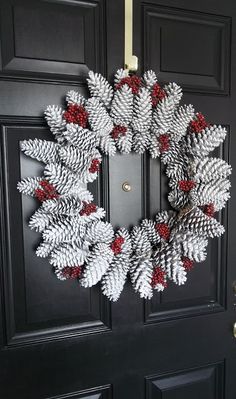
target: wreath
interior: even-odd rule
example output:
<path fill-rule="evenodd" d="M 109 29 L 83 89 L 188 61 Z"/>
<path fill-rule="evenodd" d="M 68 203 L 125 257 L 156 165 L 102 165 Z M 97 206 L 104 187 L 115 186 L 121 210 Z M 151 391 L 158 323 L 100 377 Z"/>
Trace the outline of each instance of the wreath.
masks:
<path fill-rule="evenodd" d="M 224 233 L 224 228 L 213 215 L 225 206 L 229 196 L 231 167 L 224 160 L 207 155 L 222 143 L 226 136 L 226 130 L 223 126 L 210 125 L 201 113 L 195 113 L 192 105 L 179 105 L 182 95 L 182 89 L 174 82 L 161 87 L 154 72 L 149 70 L 141 77 L 131 75 L 125 70 L 119 69 L 115 76 L 114 89 L 102 75 L 91 71 L 87 80 L 91 98 L 86 99 L 74 90 L 68 92 L 66 98 L 67 106 L 66 110 L 54 105 L 47 106 L 45 117 L 55 140 L 51 141 L 35 139 L 24 140 L 20 143 L 21 149 L 26 155 L 46 164 L 43 176 L 27 178 L 18 183 L 18 190 L 22 193 L 36 197 L 42 204 L 31 217 L 29 223 L 30 228 L 42 233 L 42 241 L 36 250 L 36 256 L 48 258 L 59 280 L 77 279 L 82 287 L 91 287 L 100 281 L 103 294 L 113 301 L 118 300 L 129 274 L 134 290 L 143 298 L 148 299 L 152 297 L 154 290 L 163 291 L 170 280 L 179 285 L 186 283 L 188 273 L 196 262 L 205 261 L 208 238 L 217 237 Z M 101 153 L 113 156 L 118 150 L 122 153 L 135 152 L 139 154 L 149 151 L 152 158 L 160 157 L 168 177 L 170 190 L 168 200 L 174 210 L 158 212 L 154 221 L 145 219 L 129 231 L 123 227 L 115 231 L 110 223 L 102 220 L 106 212 L 94 203 L 92 194 L 86 189 L 86 183 L 94 181 L 97 177 L 102 159 Z"/>

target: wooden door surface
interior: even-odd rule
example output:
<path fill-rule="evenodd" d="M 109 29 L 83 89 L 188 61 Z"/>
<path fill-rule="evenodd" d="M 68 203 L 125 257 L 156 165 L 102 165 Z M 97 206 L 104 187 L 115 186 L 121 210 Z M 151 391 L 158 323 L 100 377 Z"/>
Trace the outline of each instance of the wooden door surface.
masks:
<path fill-rule="evenodd" d="M 120 0 L 0 0 L 0 43 L 1 53 L 0 76 L 1 172 L 1 245 L 0 392 L 0 399 L 85 399 L 236 399 L 236 341 L 232 333 L 235 320 L 236 293 L 233 289 L 233 283 L 236 279 L 234 233 L 236 213 L 233 209 L 235 194 L 234 183 L 231 190 L 232 198 L 228 206 L 218 217 L 227 229 L 224 236 L 211 242 L 207 260 L 193 269 L 185 286 L 169 286 L 164 294 L 156 294 L 151 301 L 143 301 L 133 291 L 129 282 L 117 303 L 111 304 L 101 294 L 99 285 L 91 289 L 80 288 L 76 281 L 62 282 L 56 279 L 47 260 L 37 258 L 34 250 L 41 236 L 28 228 L 28 219 L 37 206 L 35 199 L 22 198 L 15 188 L 21 178 L 40 173 L 40 165 L 19 153 L 19 141 L 30 138 L 52 138 L 43 118 L 43 112 L 48 104 L 63 104 L 65 92 L 73 88 L 86 95 L 86 78 L 89 70 L 99 71 L 110 79 L 118 68 L 123 67 L 124 23 L 124 2 Z M 236 6 L 233 1 L 191 0 L 134 0 L 134 52 L 139 58 L 140 73 L 150 68 L 156 72 L 161 83 L 174 81 L 183 87 L 185 104 L 191 103 L 212 122 L 226 126 L 229 133 L 227 140 L 215 155 L 230 161 L 235 170 L 236 86 L 234 74 L 236 59 Z M 167 200 L 167 183 L 158 160 L 152 160 L 147 156 L 132 155 L 104 158 L 101 177 L 91 188 L 98 203 L 104 206 L 113 225 L 131 226 L 144 217 L 152 217 L 161 209 L 170 209 Z M 129 194 L 121 190 L 122 181 L 129 181 L 133 187 Z"/>

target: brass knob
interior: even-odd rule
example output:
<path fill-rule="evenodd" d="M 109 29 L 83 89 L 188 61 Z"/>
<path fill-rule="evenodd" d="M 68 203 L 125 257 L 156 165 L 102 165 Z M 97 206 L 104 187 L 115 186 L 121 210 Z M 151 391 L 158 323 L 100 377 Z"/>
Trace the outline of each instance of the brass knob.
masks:
<path fill-rule="evenodd" d="M 233 326 L 233 334 L 236 339 L 236 321 Z"/>
<path fill-rule="evenodd" d="M 131 187 L 130 183 L 126 181 L 126 182 L 123 183 L 122 186 L 123 191 L 128 192 L 132 191 L 131 190 Z"/>

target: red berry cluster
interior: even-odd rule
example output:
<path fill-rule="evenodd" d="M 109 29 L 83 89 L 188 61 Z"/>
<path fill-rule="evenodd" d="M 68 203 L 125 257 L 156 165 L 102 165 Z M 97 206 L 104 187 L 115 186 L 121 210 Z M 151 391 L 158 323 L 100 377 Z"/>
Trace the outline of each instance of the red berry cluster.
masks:
<path fill-rule="evenodd" d="M 170 230 L 169 226 L 165 223 L 157 223 L 155 226 L 155 228 L 159 234 L 161 238 L 166 239 L 164 240 L 169 240 L 170 234 Z"/>
<path fill-rule="evenodd" d="M 127 128 L 124 126 L 118 125 L 114 127 L 111 133 L 111 134 L 113 138 L 113 139 L 117 139 L 120 136 L 125 136 L 127 132 Z"/>
<path fill-rule="evenodd" d="M 160 284 L 166 288 L 167 287 L 166 278 L 165 280 L 166 274 L 158 265 L 157 267 L 155 267 L 153 272 L 151 284 L 153 288 L 157 286 L 157 284 Z"/>
<path fill-rule="evenodd" d="M 45 200 L 57 198 L 59 197 L 59 195 L 53 185 L 48 182 L 47 180 L 44 180 L 39 183 L 42 188 L 37 188 L 35 191 L 35 197 L 41 202 L 45 201 Z"/>
<path fill-rule="evenodd" d="M 188 271 L 192 269 L 194 264 L 194 261 L 189 259 L 188 257 L 183 256 L 182 259 L 183 264 L 184 268 Z"/>
<path fill-rule="evenodd" d="M 163 134 L 159 136 L 160 150 L 161 154 L 162 153 L 169 150 L 169 134 Z"/>
<path fill-rule="evenodd" d="M 69 104 L 67 111 L 64 112 L 63 116 L 67 123 L 72 123 L 77 124 L 84 128 L 86 128 L 88 120 L 88 114 L 84 107 L 80 105 L 74 104 Z"/>
<path fill-rule="evenodd" d="M 125 239 L 123 237 L 119 236 L 120 237 L 115 238 L 111 245 L 111 250 L 115 253 L 113 254 L 118 255 L 120 252 L 121 254 L 121 249 L 123 242 L 124 244 Z"/>
<path fill-rule="evenodd" d="M 166 93 L 157 82 L 153 86 L 151 94 L 152 102 L 153 107 L 156 107 L 159 102 L 160 101 L 164 98 L 166 97 Z"/>
<path fill-rule="evenodd" d="M 195 133 L 201 133 L 202 130 L 209 126 L 209 124 L 210 123 L 206 122 L 205 118 L 202 113 L 197 113 L 196 115 L 196 119 L 190 122 L 189 128 L 190 132 Z"/>
<path fill-rule="evenodd" d="M 212 217 L 213 217 L 215 212 L 216 212 L 215 209 L 214 205 L 215 204 L 212 203 L 208 204 L 203 207 L 203 211 L 207 216 Z"/>
<path fill-rule="evenodd" d="M 83 206 L 80 212 L 79 211 L 80 216 L 84 216 L 84 215 L 88 216 L 92 213 L 96 212 L 97 208 L 96 204 L 92 203 L 88 203 L 84 201 L 83 202 Z"/>
<path fill-rule="evenodd" d="M 72 267 L 66 266 L 62 271 L 63 276 L 68 279 L 74 279 L 79 278 L 82 272 L 82 267 L 80 266 L 76 266 Z"/>
<path fill-rule="evenodd" d="M 191 190 L 196 186 L 196 182 L 192 180 L 180 180 L 178 183 L 179 189 L 185 192 L 189 192 Z"/>
<path fill-rule="evenodd" d="M 141 86 L 142 82 L 140 77 L 133 75 L 134 76 L 130 76 L 122 78 L 120 82 L 116 85 L 116 89 L 120 89 L 123 85 L 127 84 L 132 90 L 133 95 L 134 94 L 138 94 L 140 86 Z"/>
<path fill-rule="evenodd" d="M 99 171 L 99 166 L 101 161 L 98 159 L 93 159 L 89 168 L 89 172 L 91 173 L 95 173 Z"/>

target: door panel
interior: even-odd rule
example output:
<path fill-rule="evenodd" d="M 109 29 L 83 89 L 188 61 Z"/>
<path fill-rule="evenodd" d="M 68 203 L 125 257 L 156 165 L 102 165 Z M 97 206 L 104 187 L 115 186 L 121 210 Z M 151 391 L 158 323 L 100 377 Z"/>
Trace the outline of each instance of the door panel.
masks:
<path fill-rule="evenodd" d="M 103 36 L 104 32 L 102 14 L 103 1 L 91 1 L 80 2 L 72 1 L 38 1 L 12 0 L 5 3 L 1 13 L 1 23 L 2 41 L 1 45 L 2 55 L 2 72 L 11 76 L 20 75 L 30 77 L 37 73 L 37 79 L 45 74 L 60 75 L 62 79 L 72 78 L 77 80 L 78 76 L 86 76 L 89 69 L 101 70 L 103 59 L 104 45 Z M 102 32 L 100 38 L 98 32 Z"/>
<path fill-rule="evenodd" d="M 164 293 L 157 294 L 149 301 L 145 303 L 146 314 L 145 319 L 146 322 L 153 322 L 154 320 L 174 318 L 189 316 L 205 313 L 211 313 L 217 311 L 224 311 L 226 302 L 226 294 L 225 283 L 227 263 L 226 255 L 228 244 L 228 206 L 217 215 L 219 220 L 225 227 L 225 234 L 218 239 L 210 240 L 208 247 L 208 253 L 206 261 L 200 264 L 189 273 L 188 278 L 188 283 L 184 286 L 178 286 L 170 283 Z M 159 186 L 156 183 L 157 175 L 149 175 L 149 189 L 153 189 L 156 185 L 156 196 L 149 195 L 146 204 L 146 215 L 153 215 L 151 208 L 158 210 L 170 209 L 167 200 L 168 189 L 166 177 L 163 175 L 158 176 Z M 228 138 L 218 151 L 215 151 L 213 155 L 229 162 L 229 141 Z M 152 160 L 153 166 L 157 171 L 160 166 L 159 160 Z M 229 132 L 229 126 L 226 127 Z"/>
<path fill-rule="evenodd" d="M 146 382 L 147 390 L 147 399 L 189 399 L 191 396 L 191 399 L 218 399 L 222 398 L 223 392 L 224 368 L 224 363 L 219 363 L 217 364 L 211 365 L 190 371 L 189 369 L 178 373 L 169 374 L 161 376 L 148 377 Z"/>
<path fill-rule="evenodd" d="M 179 9 L 153 4 L 148 5 L 147 2 L 140 4 L 140 18 L 143 31 L 141 42 L 141 50 L 136 44 L 136 51 L 141 58 L 141 70 L 152 69 L 158 73 L 158 77 L 161 82 L 175 81 L 182 86 L 184 91 L 183 102 L 191 102 L 197 110 L 204 112 L 204 107 L 201 103 L 203 96 L 199 98 L 199 94 L 215 95 L 222 94 L 229 97 L 230 64 L 231 18 L 202 12 Z M 163 294 L 155 295 L 150 302 L 145 303 L 145 319 L 146 323 L 163 320 L 221 311 L 225 309 L 226 298 L 225 281 L 227 261 L 225 256 L 228 244 L 227 207 L 218 216 L 220 221 L 225 227 L 226 231 L 223 237 L 211 241 L 208 250 L 207 260 L 196 267 L 189 275 L 187 284 L 181 287 L 171 284 Z M 156 197 L 150 199 L 147 206 L 147 215 L 152 215 L 150 208 L 155 210 L 168 209 L 167 195 L 168 191 L 167 181 L 162 174 L 159 179 L 160 185 L 156 190 Z M 223 144 L 213 155 L 229 162 L 229 139 Z M 221 106 L 218 113 L 208 109 L 205 113 L 214 121 L 223 124 L 225 120 L 218 120 L 221 113 Z M 155 183 L 156 177 L 150 179 L 149 184 L 151 188 Z M 160 160 L 153 160 L 157 169 Z M 230 134 L 230 125 L 226 127 Z M 135 27 L 140 28 L 137 22 Z M 191 93 L 187 97 L 186 92 Z"/>
<path fill-rule="evenodd" d="M 137 223 L 143 211 L 143 198 L 144 188 L 142 184 L 144 180 L 143 177 L 144 170 L 143 157 L 137 154 L 125 155 L 118 154 L 109 160 L 109 174 L 112 176 L 109 195 L 110 209 L 111 221 L 114 226 L 124 226 L 128 228 Z M 124 191 L 123 185 L 125 182 L 130 183 L 130 191 Z"/>
<path fill-rule="evenodd" d="M 158 76 L 161 81 L 172 81 L 177 79 L 179 83 L 185 91 L 210 94 L 223 94 L 227 95 L 229 93 L 230 65 L 230 47 L 231 17 L 217 15 L 201 12 L 191 11 L 165 7 L 157 5 L 149 6 L 144 4 L 143 11 L 143 26 L 144 32 L 143 45 L 145 70 L 151 68 L 159 74 Z"/>
<path fill-rule="evenodd" d="M 30 0 L 2 0 L 0 4 L 1 36 L 0 104 L 1 146 L 1 245 L 2 265 L 0 269 L 1 284 L 0 351 L 0 399 L 62 399 L 66 398 L 113 399 L 235 399 L 236 391 L 235 371 L 236 359 L 236 344 L 232 334 L 232 326 L 236 319 L 236 298 L 231 285 L 236 279 L 234 233 L 236 215 L 232 206 L 236 189 L 232 186 L 232 202 L 218 217 L 227 230 L 222 239 L 213 239 L 208 249 L 207 261 L 195 267 L 185 287 L 169 286 L 164 294 L 158 294 L 150 301 L 141 301 L 133 291 L 129 282 L 117 303 L 111 304 L 102 296 L 99 285 L 90 290 L 79 287 L 76 281 L 62 282 L 56 279 L 47 260 L 37 258 L 34 251 L 41 237 L 27 227 L 28 218 L 37 207 L 36 201 L 19 195 L 16 189 L 16 181 L 42 170 L 39 163 L 29 159 L 19 152 L 19 141 L 29 138 L 52 138 L 43 118 L 43 112 L 48 104 L 63 104 L 65 93 L 72 88 L 87 95 L 86 78 L 89 69 L 100 72 L 110 78 L 118 68 L 123 67 L 124 22 L 124 0 Z M 233 72 L 236 66 L 235 25 L 236 10 L 233 1 L 189 0 L 135 0 L 134 5 L 134 53 L 139 56 L 140 73 L 150 68 L 156 71 L 161 84 L 174 80 L 184 88 L 184 103 L 192 103 L 197 111 L 202 111 L 210 122 L 226 125 L 230 137 L 214 155 L 235 164 L 235 117 L 236 90 Z M 167 181 L 159 161 L 137 155 L 123 156 L 117 155 L 111 159 L 104 156 L 100 178 L 89 187 L 99 205 L 104 206 L 113 225 L 131 226 L 144 217 L 153 217 L 160 209 L 169 209 Z M 131 192 L 125 192 L 122 188 L 124 180 L 131 184 Z"/>
<path fill-rule="evenodd" d="M 144 320 L 147 326 L 154 325 L 156 335 L 163 329 L 167 333 L 171 330 L 169 337 L 169 348 L 167 344 L 168 338 L 158 339 L 158 358 L 154 377 L 147 377 L 146 388 L 146 397 L 162 398 L 204 398 L 234 398 L 236 390 L 233 374 L 232 365 L 235 358 L 235 344 L 231 333 L 235 315 L 235 296 L 231 285 L 235 277 L 232 255 L 234 216 L 229 203 L 225 210 L 219 214 L 219 220 L 224 224 L 226 231 L 223 237 L 218 240 L 212 240 L 209 247 L 207 260 L 195 268 L 189 276 L 186 286 L 180 287 L 172 285 L 162 294 L 156 296 L 149 302 L 145 303 Z M 178 9 L 175 1 L 140 2 L 136 10 L 134 31 L 140 31 L 140 36 L 135 35 L 135 52 L 141 60 L 140 70 L 144 71 L 150 68 L 158 72 L 158 78 L 163 83 L 174 81 L 182 86 L 184 91 L 183 102 L 193 104 L 196 110 L 204 113 L 210 122 L 225 125 L 228 131 L 228 139 L 214 155 L 234 164 L 233 150 L 234 142 L 235 114 L 232 107 L 235 102 L 235 86 L 231 70 L 235 62 L 231 46 L 235 39 L 234 33 L 235 13 L 236 9 L 230 1 L 222 7 L 220 2 L 193 2 L 178 1 Z M 156 203 L 159 209 L 166 209 L 168 205 L 166 201 L 167 188 L 165 180 L 160 186 L 160 202 Z M 214 336 L 218 336 L 218 342 L 225 347 L 222 351 L 214 340 Z M 164 365 L 168 353 L 173 350 L 174 355 L 168 358 L 169 364 Z M 188 371 L 195 368 L 197 364 L 201 373 Z M 174 372 L 168 373 L 168 369 L 172 368 Z M 173 320 L 171 324 L 166 321 Z M 211 366 L 216 361 L 217 365 Z M 195 350 L 191 345 L 196 346 Z M 162 373 L 158 372 L 162 368 Z"/>
<path fill-rule="evenodd" d="M 97 337 L 111 331 L 111 304 L 102 296 L 98 286 L 90 290 L 80 289 L 75 281 L 66 285 L 56 279 L 47 261 L 41 260 L 35 256 L 34 250 L 39 241 L 39 235 L 30 231 L 27 225 L 30 216 L 38 206 L 35 201 L 19 196 L 16 189 L 16 182 L 27 175 L 38 173 L 41 168 L 40 163 L 32 162 L 19 152 L 19 144 L 21 140 L 38 137 L 51 140 L 51 135 L 44 121 L 43 112 L 48 104 L 63 104 L 65 93 L 71 89 L 76 89 L 86 96 L 87 92 L 85 77 L 90 69 L 106 73 L 105 67 L 106 63 L 105 50 L 110 51 L 110 44 L 106 45 L 107 25 L 103 14 L 111 15 L 114 11 L 111 6 L 106 8 L 105 1 L 35 1 L 1 1 L 1 37 L 0 105 L 1 145 L 1 244 L 2 261 L 1 272 L 1 304 L 0 397 L 6 399 L 16 397 L 29 399 L 34 398 L 71 397 L 75 398 L 110 399 L 112 395 L 111 376 L 106 372 L 105 351 L 104 342 L 101 346 L 100 360 L 103 364 L 101 373 L 93 378 L 90 373 L 90 363 L 94 364 L 93 376 L 99 364 L 91 358 L 86 361 L 84 351 L 90 356 L 93 351 L 95 359 L 100 354 L 83 343 L 91 337 L 99 345 Z M 97 203 L 105 206 L 105 188 L 107 183 L 105 161 L 104 172 L 99 180 L 90 187 Z M 118 41 L 122 27 L 122 23 L 114 35 Z M 122 14 L 122 4 L 116 3 Z"/>
<path fill-rule="evenodd" d="M 24 343 L 35 342 L 53 337 L 54 339 L 65 336 L 109 329 L 109 317 L 110 305 L 96 286 L 90 290 L 78 289 L 77 281 L 71 281 L 67 287 L 59 280 L 54 278 L 54 273 L 45 260 L 36 256 L 34 251 L 40 241 L 40 234 L 32 232 L 27 225 L 30 217 L 38 207 L 36 200 L 28 197 L 22 198 L 16 193 L 17 181 L 30 175 L 34 176 L 41 173 L 43 166 L 20 153 L 19 144 L 21 140 L 37 137 L 43 139 L 51 139 L 51 135 L 45 126 L 26 123 L 15 119 L 13 124 L 5 122 L 2 126 L 2 147 L 4 151 L 3 159 L 4 169 L 4 188 L 7 200 L 5 221 L 7 228 L 7 234 L 9 238 L 7 245 L 7 257 L 4 269 L 7 280 L 5 288 L 8 293 L 5 299 L 9 317 L 7 329 L 7 345 L 13 345 Z M 97 183 L 93 185 L 93 190 L 98 198 L 98 187 Z"/>

